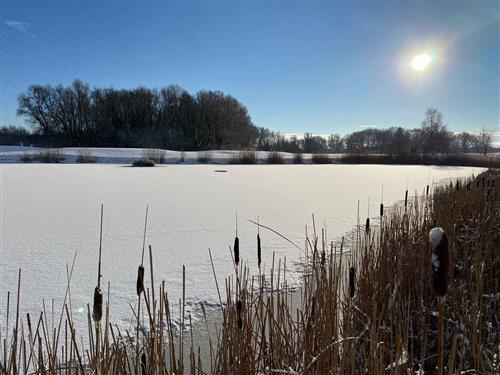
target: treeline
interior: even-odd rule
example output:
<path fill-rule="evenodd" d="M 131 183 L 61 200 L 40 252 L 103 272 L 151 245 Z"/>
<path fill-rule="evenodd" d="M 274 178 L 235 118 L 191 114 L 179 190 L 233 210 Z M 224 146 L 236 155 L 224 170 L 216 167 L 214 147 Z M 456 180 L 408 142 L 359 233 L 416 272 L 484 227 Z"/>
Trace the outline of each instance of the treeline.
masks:
<path fill-rule="evenodd" d="M 326 137 L 306 133 L 301 137 L 284 135 L 254 125 L 246 108 L 234 98 L 219 91 L 201 91 L 193 95 L 178 86 L 171 85 L 160 90 L 154 90 L 141 87 L 128 90 L 91 88 L 77 79 L 70 87 L 33 85 L 18 97 L 18 115 L 23 116 L 31 126 L 31 131 L 18 127 L 0 127 L 0 144 L 31 144 L 41 146 L 122 147 L 145 147 L 181 150 L 232 149 L 250 149 L 299 153 L 380 153 L 399 156 L 420 154 L 489 152 L 493 139 L 492 132 L 485 130 L 476 133 L 464 132 L 457 134 L 450 132 L 444 123 L 442 114 L 435 108 L 427 109 L 421 127 L 416 129 L 406 129 L 402 127 L 393 127 L 386 129 L 367 129 L 346 135 L 333 134 Z"/>
<path fill-rule="evenodd" d="M 190 150 L 251 147 L 256 131 L 246 108 L 234 98 L 217 91 L 200 91 L 194 96 L 177 86 L 169 86 L 158 91 L 141 87 L 129 90 L 103 89 L 90 89 L 88 85 L 77 80 L 70 87 L 33 85 L 18 98 L 18 115 L 24 116 L 31 125 L 38 140 L 54 145 L 77 146 L 134 147 L 153 147 Z"/>
<path fill-rule="evenodd" d="M 436 108 L 428 108 L 420 128 L 412 129 L 407 129 L 400 127 L 393 127 L 385 129 L 370 128 L 342 136 L 338 134 L 333 134 L 326 137 L 306 133 L 300 138 L 296 136 L 288 137 L 270 131 L 266 129 L 259 129 L 259 137 L 256 145 L 258 150 L 275 150 L 288 152 L 323 153 L 344 153 L 361 154 L 368 153 L 393 155 L 398 156 L 423 155 L 432 155 L 440 153 L 486 153 L 490 151 L 493 140 L 493 133 L 485 129 L 478 132 L 466 132 L 456 133 L 450 132 L 444 123 L 442 114 Z"/>

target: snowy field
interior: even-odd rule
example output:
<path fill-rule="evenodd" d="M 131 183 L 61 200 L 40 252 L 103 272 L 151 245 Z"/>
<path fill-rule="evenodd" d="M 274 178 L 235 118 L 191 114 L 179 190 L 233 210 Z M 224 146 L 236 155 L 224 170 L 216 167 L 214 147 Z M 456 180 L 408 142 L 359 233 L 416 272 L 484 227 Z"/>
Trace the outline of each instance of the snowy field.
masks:
<path fill-rule="evenodd" d="M 404 166 L 304 165 L 223 165 L 164 165 L 153 168 L 133 168 L 121 165 L 29 164 L 1 164 L 1 315 L 4 324 L 7 290 L 15 294 L 18 268 L 22 268 L 21 313 L 39 314 L 44 299 L 49 316 L 53 297 L 59 315 L 66 284 L 66 269 L 77 252 L 71 292 L 73 312 L 80 326 L 86 320 L 86 305 L 91 303 L 97 275 L 100 204 L 104 204 L 102 275 L 104 285 L 111 284 L 111 319 L 126 328 L 131 317 L 130 304 L 136 300 L 135 287 L 137 267 L 140 263 L 145 209 L 149 203 L 147 243 L 153 246 L 156 283 L 165 279 L 171 301 L 177 301 L 181 295 L 182 265 L 186 265 L 186 294 L 190 302 L 204 301 L 217 302 L 217 296 L 208 253 L 211 247 L 218 278 L 222 279 L 230 274 L 232 269 L 229 247 L 233 243 L 235 231 L 235 213 L 238 213 L 241 258 L 256 270 L 256 227 L 247 220 L 259 217 L 261 224 L 272 227 L 302 247 L 306 224 L 311 231 L 311 214 L 315 215 L 316 227 L 327 226 L 329 239 L 334 240 L 351 230 L 357 219 L 358 199 L 362 221 L 366 217 L 370 200 L 370 216 L 377 216 L 383 184 L 383 197 L 386 207 L 403 198 L 407 184 L 411 193 L 424 190 L 426 184 L 481 172 L 479 168 Z M 273 233 L 263 230 L 261 234 L 265 267 L 269 270 L 273 251 L 279 256 L 286 256 L 290 268 L 300 258 L 300 251 Z M 149 271 L 147 267 L 146 281 L 149 285 Z"/>

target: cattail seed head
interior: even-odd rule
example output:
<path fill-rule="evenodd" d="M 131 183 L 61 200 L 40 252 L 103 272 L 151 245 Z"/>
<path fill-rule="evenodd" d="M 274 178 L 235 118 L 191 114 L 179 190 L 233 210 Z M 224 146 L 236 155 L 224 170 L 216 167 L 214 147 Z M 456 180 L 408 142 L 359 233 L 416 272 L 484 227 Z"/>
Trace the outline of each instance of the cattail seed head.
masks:
<path fill-rule="evenodd" d="M 380 216 L 382 217 L 384 213 L 384 206 L 382 202 L 380 205 Z"/>
<path fill-rule="evenodd" d="M 447 293 L 448 283 L 449 259 L 448 240 L 445 233 L 441 227 L 434 227 L 429 233 L 429 237 L 432 253 L 432 277 L 433 289 L 436 295 L 443 298 Z"/>
<path fill-rule="evenodd" d="M 146 354 L 143 352 L 141 356 L 141 369 L 142 375 L 146 375 L 147 373 L 147 363 Z"/>
<path fill-rule="evenodd" d="M 355 269 L 354 267 L 350 267 L 349 270 L 349 294 L 350 298 L 353 298 L 355 293 Z"/>
<path fill-rule="evenodd" d="M 101 290 L 100 287 L 96 287 L 94 293 L 93 308 L 92 317 L 94 321 L 99 322 L 101 320 L 103 312 L 103 295 Z"/>
<path fill-rule="evenodd" d="M 407 208 L 408 196 L 408 190 L 406 190 L 405 195 L 405 201 L 404 205 L 405 209 Z"/>
<path fill-rule="evenodd" d="M 144 266 L 142 265 L 141 264 L 138 268 L 138 273 L 136 286 L 136 290 L 138 297 L 144 290 Z"/>
<path fill-rule="evenodd" d="M 370 228 L 370 219 L 368 218 L 366 219 L 365 230 L 367 232 L 369 232 Z"/>
<path fill-rule="evenodd" d="M 429 185 L 427 185 L 426 188 L 426 196 L 430 195 L 429 194 Z"/>
<path fill-rule="evenodd" d="M 236 306 L 238 312 L 240 313 L 242 310 L 242 304 L 241 300 L 238 300 Z"/>
<path fill-rule="evenodd" d="M 236 265 L 238 265 L 240 260 L 239 251 L 239 239 L 236 235 L 234 242 L 234 260 Z"/>
<path fill-rule="evenodd" d="M 261 235 L 257 234 L 257 254 L 258 266 L 260 269 L 262 260 L 261 255 L 261 243 L 260 236 Z"/>

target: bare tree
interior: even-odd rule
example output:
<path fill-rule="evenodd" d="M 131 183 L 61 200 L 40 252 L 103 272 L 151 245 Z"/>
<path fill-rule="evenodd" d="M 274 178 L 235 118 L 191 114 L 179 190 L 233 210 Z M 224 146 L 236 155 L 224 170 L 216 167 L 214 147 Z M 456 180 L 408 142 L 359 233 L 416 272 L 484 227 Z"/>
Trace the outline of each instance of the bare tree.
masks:
<path fill-rule="evenodd" d="M 486 128 L 482 128 L 482 130 L 478 133 L 476 137 L 477 141 L 477 145 L 480 151 L 485 155 L 486 155 L 492 144 L 493 140 L 493 132 L 485 129 Z"/>
<path fill-rule="evenodd" d="M 475 142 L 475 136 L 472 134 L 468 132 L 462 132 L 457 135 L 457 138 L 461 152 L 465 153 L 470 152 L 471 149 Z"/>
<path fill-rule="evenodd" d="M 424 121 L 422 123 L 421 132 L 422 130 L 423 152 L 433 154 L 440 152 L 447 152 L 449 148 L 450 138 L 446 126 L 443 121 L 443 116 L 441 112 L 434 108 L 431 107 L 427 109 Z"/>

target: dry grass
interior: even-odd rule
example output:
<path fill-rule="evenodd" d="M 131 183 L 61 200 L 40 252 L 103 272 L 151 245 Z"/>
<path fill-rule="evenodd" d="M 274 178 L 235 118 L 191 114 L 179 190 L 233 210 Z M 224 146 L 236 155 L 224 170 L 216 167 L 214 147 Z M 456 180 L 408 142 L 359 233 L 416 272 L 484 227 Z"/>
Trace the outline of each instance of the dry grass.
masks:
<path fill-rule="evenodd" d="M 76 162 L 81 163 L 94 163 L 97 161 L 97 157 L 93 155 L 88 150 L 84 149 L 77 155 Z"/>
<path fill-rule="evenodd" d="M 227 282 L 227 309 L 224 316 L 224 327 L 217 351 L 214 372 L 223 374 L 252 373 L 325 374 L 367 373 L 372 374 L 404 374 L 422 370 L 426 373 L 459 373 L 466 370 L 473 370 L 478 373 L 496 373 L 500 370 L 498 321 L 499 317 L 500 255 L 498 251 L 500 220 L 500 211 L 497 186 L 500 179 L 496 176 L 496 184 L 470 181 L 464 181 L 456 185 L 436 188 L 432 196 L 413 198 L 405 206 L 395 208 L 390 215 L 379 218 L 376 228 L 369 222 L 354 231 L 350 240 L 337 245 L 327 244 L 324 235 L 308 237 L 305 253 L 307 266 L 298 306 L 294 306 L 287 288 L 285 263 L 278 263 L 277 269 L 273 268 L 269 277 L 250 278 L 247 269 L 240 267 L 236 276 Z M 428 231 L 436 225 L 441 226 L 448 235 L 451 265 L 448 296 L 439 303 L 432 289 L 431 256 Z M 438 358 L 440 342 L 443 361 L 440 369 Z"/>
<path fill-rule="evenodd" d="M 258 160 L 257 156 L 257 152 L 252 150 L 244 150 L 239 152 L 239 154 L 231 158 L 229 162 L 231 164 L 257 164 Z"/>
<path fill-rule="evenodd" d="M 32 161 L 43 163 L 59 163 L 65 160 L 65 156 L 61 154 L 58 149 L 48 149 L 46 150 L 40 151 L 32 155 Z"/>
<path fill-rule="evenodd" d="M 203 151 L 198 154 L 198 161 L 205 164 L 211 162 L 213 158 L 212 152 L 208 151 Z"/>
<path fill-rule="evenodd" d="M 313 154 L 312 157 L 312 162 L 315 164 L 328 164 L 332 163 L 332 161 L 331 157 L 327 154 Z"/>
<path fill-rule="evenodd" d="M 165 150 L 157 149 L 145 149 L 143 153 L 143 159 L 147 159 L 151 160 L 156 164 L 164 164 L 166 161 L 166 152 Z"/>
<path fill-rule="evenodd" d="M 15 314 L 9 315 L 13 304 L 9 293 L 7 300 L 7 336 L 0 339 L 0 373 L 73 373 L 110 373 L 201 374 L 207 372 L 221 374 L 342 374 L 358 373 L 379 374 L 404 374 L 417 372 L 454 374 L 469 370 L 479 373 L 499 373 L 499 349 L 500 257 L 498 246 L 500 239 L 500 204 L 498 188 L 500 177 L 489 172 L 474 180 L 466 180 L 433 189 L 427 196 L 406 199 L 404 204 L 358 227 L 340 243 L 329 243 L 324 230 L 308 235 L 303 250 L 304 269 L 302 285 L 298 293 L 289 293 L 287 259 L 274 259 L 270 272 L 251 276 L 238 252 L 235 275 L 226 280 L 225 289 L 220 291 L 216 278 L 217 291 L 220 297 L 223 321 L 216 338 L 210 339 L 210 363 L 203 363 L 183 330 L 175 331 L 165 284 L 144 286 L 144 269 L 149 270 L 148 279 L 153 280 L 154 261 L 151 246 L 148 261 L 139 277 L 140 288 L 131 288 L 131 295 L 139 294 L 136 306 L 130 306 L 136 321 L 134 331 L 122 332 L 109 321 L 109 284 L 104 292 L 102 320 L 93 321 L 88 307 L 88 332 L 76 332 L 68 307 L 70 294 L 66 293 L 57 328 L 51 329 L 44 314 L 35 319 L 21 317 L 19 311 L 20 285 L 17 291 Z M 433 294 L 429 229 L 441 226 L 449 239 L 450 269 L 448 295 L 440 300 Z M 178 325 L 185 327 L 185 272 L 183 272 L 183 288 Z M 83 333 L 88 336 L 89 347 L 82 347 L 80 337 Z M 72 270 L 68 275 L 68 291 L 71 280 Z M 131 271 L 131 286 L 135 276 Z"/>
<path fill-rule="evenodd" d="M 303 156 L 302 153 L 296 153 L 295 155 L 294 153 L 293 162 L 295 164 L 303 164 L 304 162 Z"/>
<path fill-rule="evenodd" d="M 343 154 L 340 159 L 340 163 L 353 164 L 398 164 L 421 165 L 434 165 L 457 166 L 468 166 L 488 168 L 500 168 L 500 157 L 497 155 L 460 154 L 423 155 L 401 155 L 401 156 L 382 154 Z"/>
<path fill-rule="evenodd" d="M 276 151 L 271 151 L 268 155 L 267 160 L 268 164 L 284 164 L 285 162 L 285 160 L 283 156 L 280 152 Z"/>

